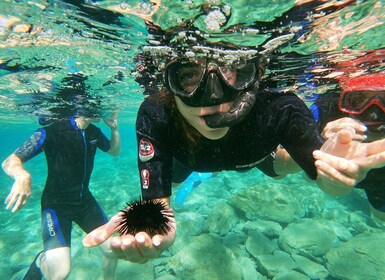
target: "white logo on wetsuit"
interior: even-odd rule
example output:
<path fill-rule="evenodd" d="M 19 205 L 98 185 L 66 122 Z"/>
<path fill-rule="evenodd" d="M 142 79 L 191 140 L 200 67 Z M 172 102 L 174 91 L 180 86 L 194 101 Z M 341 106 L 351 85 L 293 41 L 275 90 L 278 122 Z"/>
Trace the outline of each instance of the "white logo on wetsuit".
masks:
<path fill-rule="evenodd" d="M 251 164 L 240 165 L 236 165 L 236 168 L 242 169 L 245 168 L 252 168 L 254 167 L 265 160 L 266 158 L 270 156 L 269 154 L 268 156 L 267 156 L 262 159 L 255 162 L 249 163 Z M 275 159 L 275 156 L 274 157 Z"/>
<path fill-rule="evenodd" d="M 149 170 L 145 169 L 144 168 L 141 172 L 142 186 L 143 189 L 148 189 L 150 181 L 150 175 Z"/>
<path fill-rule="evenodd" d="M 139 143 L 139 157 L 142 162 L 145 162 L 153 158 L 154 154 L 154 148 L 152 144 L 148 139 L 142 138 Z"/>
<path fill-rule="evenodd" d="M 56 235 L 56 233 L 54 227 L 53 219 L 52 218 L 51 213 L 46 213 L 46 215 L 47 225 L 50 236 L 52 236 L 52 237 Z"/>

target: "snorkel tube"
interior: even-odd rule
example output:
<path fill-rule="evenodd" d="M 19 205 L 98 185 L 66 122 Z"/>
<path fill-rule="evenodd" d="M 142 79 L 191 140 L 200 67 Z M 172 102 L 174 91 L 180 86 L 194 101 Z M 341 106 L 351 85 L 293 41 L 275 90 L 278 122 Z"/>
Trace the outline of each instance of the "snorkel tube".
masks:
<path fill-rule="evenodd" d="M 234 125 L 242 121 L 250 112 L 255 104 L 257 91 L 259 87 L 260 81 L 264 73 L 264 70 L 268 62 L 268 58 L 264 57 L 258 62 L 258 78 L 249 90 L 245 91 L 242 91 L 234 101 L 228 112 L 219 113 L 212 115 L 205 116 L 203 117 L 207 125 L 211 128 L 229 127 Z"/>

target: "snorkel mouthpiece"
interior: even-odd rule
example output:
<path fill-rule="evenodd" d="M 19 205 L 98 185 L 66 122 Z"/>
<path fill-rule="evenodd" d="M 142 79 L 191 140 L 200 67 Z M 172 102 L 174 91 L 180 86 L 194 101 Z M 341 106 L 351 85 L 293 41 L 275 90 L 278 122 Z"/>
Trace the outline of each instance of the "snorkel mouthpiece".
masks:
<path fill-rule="evenodd" d="M 205 116 L 203 117 L 208 127 L 213 128 L 229 127 L 234 125 L 242 121 L 250 112 L 255 103 L 256 97 L 254 92 L 246 91 L 248 92 L 242 92 L 235 100 L 229 111 L 224 113 L 219 113 L 212 115 Z"/>

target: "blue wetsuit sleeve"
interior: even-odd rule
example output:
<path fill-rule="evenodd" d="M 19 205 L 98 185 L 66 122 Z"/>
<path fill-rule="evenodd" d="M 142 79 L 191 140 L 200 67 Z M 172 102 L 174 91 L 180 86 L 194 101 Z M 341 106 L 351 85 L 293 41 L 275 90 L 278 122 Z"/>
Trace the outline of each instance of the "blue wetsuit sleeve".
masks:
<path fill-rule="evenodd" d="M 136 130 L 138 150 L 138 165 L 141 187 L 142 197 L 150 199 L 166 197 L 171 196 L 172 172 L 173 155 L 172 152 L 172 139 L 169 132 L 170 130 L 169 117 L 165 114 L 163 106 L 159 105 L 152 101 L 146 99 L 142 104 L 138 112 L 136 124 Z"/>
<path fill-rule="evenodd" d="M 29 160 L 37 155 L 43 151 L 43 147 L 46 136 L 46 132 L 45 132 L 44 128 L 40 128 L 28 139 L 20 146 L 18 147 L 14 153 L 17 156 L 23 161 L 21 162 L 25 162 Z"/>

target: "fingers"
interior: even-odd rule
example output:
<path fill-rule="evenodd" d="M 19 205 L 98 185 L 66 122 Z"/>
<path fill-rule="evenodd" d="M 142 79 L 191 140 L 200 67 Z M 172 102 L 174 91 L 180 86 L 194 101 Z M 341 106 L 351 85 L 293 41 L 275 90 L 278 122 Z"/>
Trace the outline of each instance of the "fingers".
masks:
<path fill-rule="evenodd" d="M 24 194 L 18 194 L 10 193 L 7 197 L 5 201 L 5 204 L 7 204 L 6 209 L 8 210 L 12 208 L 12 212 L 15 212 L 19 210 L 26 204 L 28 200 L 30 195 Z"/>
<path fill-rule="evenodd" d="M 116 257 L 120 259 L 124 259 L 132 262 L 139 263 L 145 263 L 150 259 L 155 258 L 159 256 L 163 250 L 153 244 L 151 237 L 145 232 L 140 232 L 134 236 L 132 235 L 116 236 L 111 239 L 110 246 Z"/>
<path fill-rule="evenodd" d="M 354 179 L 358 175 L 359 169 L 359 165 L 353 161 L 343 158 L 336 156 L 331 155 L 318 150 L 313 152 L 314 159 L 317 159 L 316 164 L 316 168 L 325 168 L 324 172 L 334 177 L 334 175 L 340 178 L 340 174 L 336 173 L 342 173 Z"/>
<path fill-rule="evenodd" d="M 322 132 L 322 135 L 327 139 L 332 137 L 340 131 L 346 129 L 350 129 L 353 133 L 353 139 L 360 141 L 362 141 L 366 139 L 367 138 L 365 134 L 367 130 L 366 126 L 357 120 L 355 120 L 351 118 L 346 117 L 334 121 L 328 122 Z"/>
<path fill-rule="evenodd" d="M 381 139 L 383 140 L 379 140 L 369 143 L 367 143 L 367 153 L 368 155 L 372 155 L 381 153 L 385 151 L 385 139 Z"/>
<path fill-rule="evenodd" d="M 321 190 L 330 195 L 335 196 L 340 196 L 349 194 L 353 189 L 354 185 L 355 185 L 357 181 L 348 176 L 329 166 L 325 163 L 317 160 L 316 162 L 317 170 L 318 175 L 316 181 Z"/>
<path fill-rule="evenodd" d="M 83 245 L 86 247 L 90 247 L 99 245 L 104 242 L 110 237 L 117 232 L 120 226 L 119 223 L 116 222 L 120 220 L 120 214 L 117 214 L 111 218 L 109 222 L 102 226 L 94 230 L 87 235 L 83 240 Z"/>
<path fill-rule="evenodd" d="M 360 166 L 366 170 L 381 168 L 385 166 L 385 151 L 383 152 L 366 157 L 355 160 Z"/>
<path fill-rule="evenodd" d="M 113 234 L 117 233 L 121 225 L 117 222 L 121 220 L 121 212 L 112 218 L 108 223 L 94 230 L 83 239 L 83 245 L 89 247 L 99 245 L 104 242 L 106 243 L 117 258 L 126 260 L 137 263 L 144 263 L 151 259 L 158 257 L 161 253 L 172 245 L 175 239 L 176 233 L 176 223 L 174 218 L 171 218 L 171 224 L 170 231 L 165 235 L 156 235 L 152 237 L 145 232 L 140 232 L 134 235 L 113 236 L 110 240 L 108 240 Z"/>
<path fill-rule="evenodd" d="M 345 145 L 351 142 L 353 138 L 354 134 L 354 130 L 350 128 L 346 128 L 339 131 L 336 136 L 337 142 L 340 144 L 345 144 Z"/>

